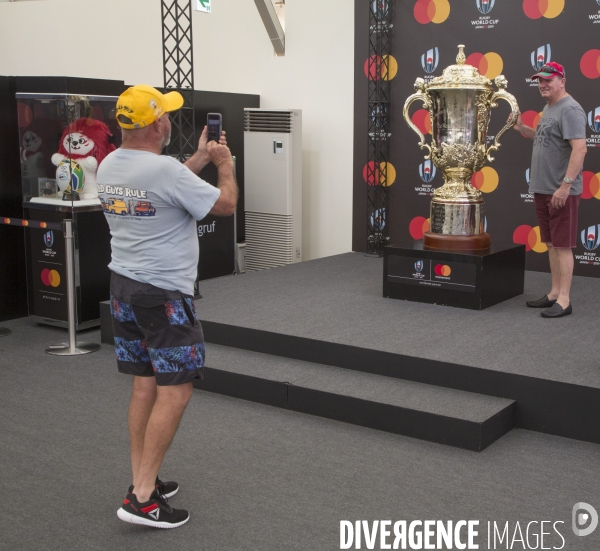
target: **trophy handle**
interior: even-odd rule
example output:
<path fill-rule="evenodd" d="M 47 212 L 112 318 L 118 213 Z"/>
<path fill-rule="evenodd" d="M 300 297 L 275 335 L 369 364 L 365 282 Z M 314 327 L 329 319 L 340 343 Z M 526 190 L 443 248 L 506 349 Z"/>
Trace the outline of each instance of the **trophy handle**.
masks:
<path fill-rule="evenodd" d="M 408 113 L 408 109 L 413 102 L 419 100 L 423 102 L 425 108 L 427 109 L 431 103 L 427 95 L 422 91 L 410 95 L 405 102 L 403 110 L 403 115 L 406 122 L 420 138 L 419 145 L 421 149 L 427 149 L 428 153 L 425 157 L 425 159 L 431 159 L 432 150 L 431 146 L 425 143 L 425 136 L 420 130 L 412 121 Z M 414 87 L 418 87 L 416 83 Z"/>
<path fill-rule="evenodd" d="M 495 82 L 501 88 L 490 98 L 490 107 L 495 108 L 498 106 L 497 101 L 501 99 L 506 101 L 510 104 L 512 111 L 505 125 L 495 137 L 492 145 L 487 149 L 486 154 L 487 158 L 490 162 L 495 159 L 490 155 L 493 151 L 497 151 L 501 145 L 499 140 L 506 130 L 512 127 L 516 123 L 518 110 L 519 110 L 516 98 L 505 90 L 506 80 L 502 75 L 495 80 Z"/>

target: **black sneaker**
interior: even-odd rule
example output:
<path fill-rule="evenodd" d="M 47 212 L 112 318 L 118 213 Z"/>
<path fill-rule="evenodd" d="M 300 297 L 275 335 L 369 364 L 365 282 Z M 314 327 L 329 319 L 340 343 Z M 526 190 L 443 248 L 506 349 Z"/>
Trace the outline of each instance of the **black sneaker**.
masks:
<path fill-rule="evenodd" d="M 167 498 L 167 499 L 173 496 L 177 493 L 179 489 L 179 483 L 172 481 L 163 482 L 157 477 L 155 486 L 158 490 L 162 497 Z M 127 494 L 132 494 L 134 486 L 130 484 Z"/>
<path fill-rule="evenodd" d="M 178 527 L 186 523 L 189 519 L 189 515 L 188 511 L 181 509 L 174 509 L 168 505 L 166 499 L 161 496 L 157 489 L 151 495 L 149 500 L 143 503 L 139 503 L 135 494 L 129 492 L 125 499 L 122 506 L 117 512 L 118 517 L 123 521 L 135 524 L 167 529 Z"/>
<path fill-rule="evenodd" d="M 156 481 L 156 488 L 162 496 L 166 498 L 170 498 L 178 492 L 179 488 L 179 484 L 173 481 L 169 481 L 163 482 L 157 476 Z"/>

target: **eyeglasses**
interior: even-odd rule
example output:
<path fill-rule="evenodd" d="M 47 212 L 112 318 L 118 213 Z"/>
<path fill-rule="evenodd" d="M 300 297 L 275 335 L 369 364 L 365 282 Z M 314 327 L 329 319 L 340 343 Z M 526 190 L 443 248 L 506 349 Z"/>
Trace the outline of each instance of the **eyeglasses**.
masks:
<path fill-rule="evenodd" d="M 548 65 L 544 65 L 539 71 L 540 72 L 544 72 L 556 74 L 560 76 L 562 78 L 564 78 L 564 74 L 560 71 L 554 67 Z"/>

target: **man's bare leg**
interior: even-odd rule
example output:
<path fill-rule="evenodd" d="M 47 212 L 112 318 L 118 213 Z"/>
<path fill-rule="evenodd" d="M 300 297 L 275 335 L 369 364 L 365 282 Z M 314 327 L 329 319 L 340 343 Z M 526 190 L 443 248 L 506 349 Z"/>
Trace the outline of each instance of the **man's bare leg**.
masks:
<path fill-rule="evenodd" d="M 559 286 L 560 288 L 557 303 L 564 309 L 568 307 L 570 303 L 570 290 L 572 282 L 574 263 L 574 259 L 572 249 L 568 248 L 554 248 L 554 249 L 559 267 Z"/>
<path fill-rule="evenodd" d="M 130 439 L 130 445 L 132 472 L 133 476 L 132 480 L 136 479 L 141 461 L 144 444 L 144 440 L 148 422 L 157 396 L 157 387 L 155 377 L 146 377 L 134 376 L 132 392 L 128 415 L 128 420 Z"/>
<path fill-rule="evenodd" d="M 135 494 L 139 502 L 146 502 L 155 488 L 155 482 L 160 466 L 176 432 L 181 418 L 193 391 L 193 383 L 189 382 L 181 385 L 157 387 L 157 396 L 148 421 L 144 437 L 143 449 L 139 466 L 137 473 L 134 477 Z"/>
<path fill-rule="evenodd" d="M 557 255 L 556 251 L 551 243 L 546 243 L 548 248 L 548 252 L 551 275 L 551 280 L 552 284 L 551 291 L 547 295 L 549 300 L 556 300 L 560 293 L 560 266 Z"/>

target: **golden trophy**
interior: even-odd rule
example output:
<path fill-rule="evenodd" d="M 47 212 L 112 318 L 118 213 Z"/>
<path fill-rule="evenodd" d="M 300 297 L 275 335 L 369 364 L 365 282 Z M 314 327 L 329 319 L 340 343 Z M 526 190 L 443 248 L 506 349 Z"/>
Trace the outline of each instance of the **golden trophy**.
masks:
<path fill-rule="evenodd" d="M 481 192 L 471 185 L 472 174 L 483 167 L 486 160 L 493 161 L 492 153 L 500 148 L 499 138 L 516 122 L 518 107 L 515 97 L 506 91 L 507 81 L 502 74 L 494 80 L 498 90 L 494 89 L 491 80 L 481 75 L 475 67 L 465 64 L 464 45 L 460 45 L 455 64 L 445 68 L 441 77 L 436 77 L 428 84 L 421 78 L 417 78 L 415 84 L 416 93 L 407 98 L 403 111 L 406 122 L 420 137 L 419 147 L 429 151 L 424 159 L 431 159 L 444 176 L 444 185 L 436 189 L 431 203 L 430 220 L 430 231 L 425 233 L 423 244 L 428 248 L 446 250 L 480 250 L 489 248 L 491 243 L 490 235 L 484 232 L 485 207 Z M 496 108 L 501 98 L 510 104 L 512 111 L 506 124 L 494 138 L 491 145 L 487 145 L 488 126 L 492 109 Z M 410 104 L 420 99 L 430 115 L 432 134 L 431 146 L 425 143 L 425 136 L 409 117 L 408 111 Z"/>

